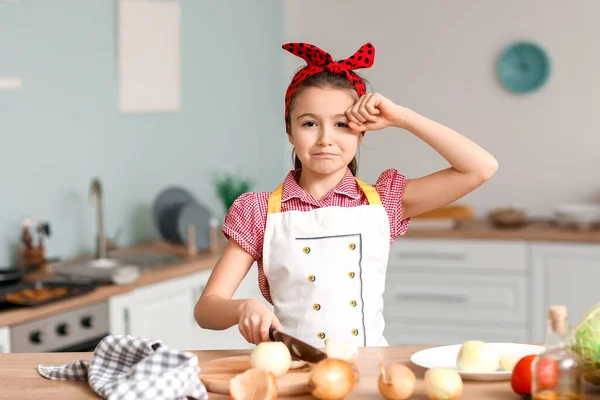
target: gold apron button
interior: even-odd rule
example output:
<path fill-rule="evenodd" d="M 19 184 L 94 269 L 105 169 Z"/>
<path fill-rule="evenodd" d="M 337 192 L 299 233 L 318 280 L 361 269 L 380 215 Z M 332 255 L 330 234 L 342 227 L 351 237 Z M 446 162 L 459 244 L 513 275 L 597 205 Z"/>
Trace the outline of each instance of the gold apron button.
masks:
<path fill-rule="evenodd" d="M 355 300 L 351 300 L 350 303 L 351 306 L 354 307 L 358 304 L 357 303 Z"/>
<path fill-rule="evenodd" d="M 319 339 L 323 339 L 325 338 L 325 334 L 323 332 L 319 332 L 317 335 Z"/>
<path fill-rule="evenodd" d="M 358 331 L 357 329 L 353 329 L 352 331 L 352 335 L 356 336 L 358 335 Z"/>
<path fill-rule="evenodd" d="M 355 250 L 356 246 L 354 243 L 350 243 L 349 245 L 349 249 L 351 250 Z"/>
<path fill-rule="evenodd" d="M 355 277 L 355 273 L 353 272 L 349 272 L 348 275 L 348 277 L 352 279 L 353 278 Z"/>
<path fill-rule="evenodd" d="M 311 251 L 309 247 L 304 247 L 303 250 L 304 253 L 307 254 L 311 252 L 309 251 Z"/>
<path fill-rule="evenodd" d="M 319 303 L 318 305 L 317 303 L 313 305 L 313 309 L 316 310 L 320 310 L 321 307 Z"/>
<path fill-rule="evenodd" d="M 309 275 L 308 277 L 308 281 L 310 282 L 314 282 L 316 278 L 315 277 L 314 275 Z"/>

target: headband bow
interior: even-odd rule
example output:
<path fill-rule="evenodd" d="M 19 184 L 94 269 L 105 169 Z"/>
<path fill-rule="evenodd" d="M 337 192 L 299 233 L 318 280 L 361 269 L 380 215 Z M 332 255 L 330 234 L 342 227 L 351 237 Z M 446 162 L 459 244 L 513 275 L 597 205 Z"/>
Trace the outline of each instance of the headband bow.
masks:
<path fill-rule="evenodd" d="M 375 54 L 375 49 L 371 43 L 364 44 L 358 51 L 348 58 L 339 61 L 335 61 L 330 54 L 316 46 L 304 43 L 287 43 L 282 46 L 282 48 L 306 61 L 307 65 L 296 74 L 287 89 L 285 99 L 285 118 L 287 119 L 289 112 L 289 105 L 293 94 L 300 83 L 310 76 L 321 72 L 327 70 L 337 74 L 344 74 L 353 85 L 360 96 L 366 94 L 366 88 L 362 79 L 352 71 L 361 68 L 369 68 L 373 65 Z"/>

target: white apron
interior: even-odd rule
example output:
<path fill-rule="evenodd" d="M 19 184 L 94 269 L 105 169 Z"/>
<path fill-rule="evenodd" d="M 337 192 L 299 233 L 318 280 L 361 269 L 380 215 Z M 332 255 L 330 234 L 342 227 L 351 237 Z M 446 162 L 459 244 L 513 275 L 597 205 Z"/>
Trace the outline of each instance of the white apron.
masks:
<path fill-rule="evenodd" d="M 293 211 L 281 212 L 282 183 L 269 197 L 263 253 L 263 269 L 268 281 L 275 314 L 286 332 L 316 347 L 323 348 L 326 338 L 336 338 L 352 343 L 359 347 L 389 345 L 384 337 L 383 299 L 390 240 L 389 219 L 378 194 L 374 188 L 355 178 L 370 204 L 347 208 L 335 206 L 320 208 L 310 211 Z"/>

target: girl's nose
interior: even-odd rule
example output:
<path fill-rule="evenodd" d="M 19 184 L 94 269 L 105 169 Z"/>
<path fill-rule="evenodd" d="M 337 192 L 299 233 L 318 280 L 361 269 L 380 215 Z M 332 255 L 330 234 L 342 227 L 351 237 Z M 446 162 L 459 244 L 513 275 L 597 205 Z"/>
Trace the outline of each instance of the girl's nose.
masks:
<path fill-rule="evenodd" d="M 326 146 L 331 144 L 332 140 L 331 135 L 331 131 L 329 127 L 322 127 L 320 130 L 318 140 L 318 145 L 322 146 Z"/>

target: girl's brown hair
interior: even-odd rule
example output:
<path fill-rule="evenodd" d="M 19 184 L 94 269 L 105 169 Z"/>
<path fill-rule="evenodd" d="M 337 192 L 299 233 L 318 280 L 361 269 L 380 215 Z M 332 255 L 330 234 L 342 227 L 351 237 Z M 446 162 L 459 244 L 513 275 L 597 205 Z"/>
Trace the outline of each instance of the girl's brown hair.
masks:
<path fill-rule="evenodd" d="M 356 90 L 352 83 L 342 74 L 330 72 L 328 69 L 321 72 L 310 76 L 300 83 L 293 95 L 290 104 L 290 111 L 293 107 L 294 99 L 305 89 L 310 87 L 331 88 L 347 90 L 355 94 L 357 94 Z M 355 156 L 348 165 L 348 167 L 354 176 L 356 176 L 358 164 Z M 303 167 L 301 162 L 293 149 L 292 154 L 295 169 L 299 169 Z M 286 132 L 291 135 L 291 125 L 290 112 L 285 121 L 286 125 Z"/>

